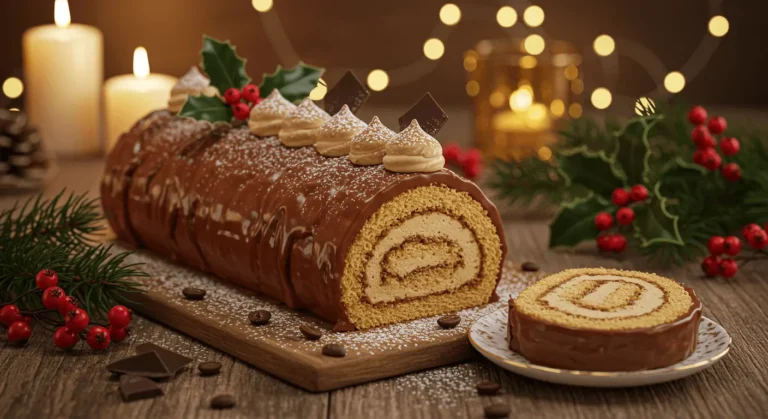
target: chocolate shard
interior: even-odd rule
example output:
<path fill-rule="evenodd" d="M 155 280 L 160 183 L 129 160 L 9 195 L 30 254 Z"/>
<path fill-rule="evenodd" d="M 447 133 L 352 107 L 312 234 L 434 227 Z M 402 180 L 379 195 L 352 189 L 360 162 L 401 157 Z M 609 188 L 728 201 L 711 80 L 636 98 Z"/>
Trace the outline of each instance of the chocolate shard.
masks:
<path fill-rule="evenodd" d="M 417 120 L 422 129 L 430 135 L 435 136 L 448 120 L 447 115 L 437 103 L 430 93 L 426 93 L 423 97 L 404 114 L 398 120 L 401 131 L 408 127 L 413 120 Z"/>
<path fill-rule="evenodd" d="M 147 352 L 137 355 L 119 360 L 108 365 L 106 369 L 112 373 L 133 375 L 142 377 L 155 378 L 167 378 L 172 376 L 173 374 L 160 357 L 157 352 Z"/>
<path fill-rule="evenodd" d="M 347 71 L 347 73 L 338 81 L 334 87 L 327 92 L 324 99 L 324 106 L 327 113 L 332 116 L 342 109 L 343 105 L 348 105 L 351 111 L 355 113 L 359 110 L 366 101 L 370 95 L 370 92 L 351 71 Z"/>
<path fill-rule="evenodd" d="M 147 378 L 139 376 L 129 375 L 124 375 L 120 377 L 119 387 L 123 400 L 127 402 L 161 396 L 164 394 L 163 390 L 154 382 Z"/>
<path fill-rule="evenodd" d="M 179 354 L 175 352 L 171 351 L 152 343 L 147 342 L 141 344 L 136 347 L 137 354 L 141 354 L 155 352 L 166 366 L 171 375 L 175 375 L 179 370 L 193 361 L 193 359 Z"/>

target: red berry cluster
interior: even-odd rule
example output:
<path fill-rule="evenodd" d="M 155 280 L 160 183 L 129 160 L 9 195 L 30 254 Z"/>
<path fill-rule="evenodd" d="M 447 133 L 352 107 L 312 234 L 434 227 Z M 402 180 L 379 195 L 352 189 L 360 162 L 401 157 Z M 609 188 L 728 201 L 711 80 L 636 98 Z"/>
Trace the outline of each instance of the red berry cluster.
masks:
<path fill-rule="evenodd" d="M 735 182 L 741 179 L 741 170 L 737 163 L 732 162 L 724 164 L 716 149 L 717 142 L 713 135 L 718 135 L 724 133 L 727 127 L 727 121 L 721 116 L 712 117 L 707 123 L 707 112 L 702 106 L 695 106 L 688 113 L 688 121 L 695 126 L 691 133 L 691 138 L 698 149 L 693 156 L 693 162 L 712 171 L 720 169 L 723 177 L 728 181 Z M 725 157 L 735 156 L 741 148 L 738 139 L 731 137 L 723 137 L 719 144 L 720 150 Z"/>
<path fill-rule="evenodd" d="M 78 307 L 79 303 L 75 297 L 66 295 L 63 289 L 58 286 L 58 275 L 52 270 L 44 269 L 37 274 L 35 280 L 38 292 L 42 291 L 42 303 L 45 308 L 60 315 L 64 324 L 56 329 L 53 336 L 54 344 L 61 349 L 68 349 L 74 346 L 79 340 L 83 336 L 90 347 L 95 350 L 105 349 L 111 341 L 120 342 L 127 336 L 127 328 L 131 320 L 131 313 L 129 309 L 121 305 L 113 306 L 108 313 L 109 326 L 105 327 L 100 325 L 93 325 L 89 328 L 92 323 L 90 317 L 86 311 Z M 7 334 L 9 341 L 22 343 L 27 341 L 31 335 L 31 329 L 30 325 L 32 317 L 23 315 L 17 305 L 11 303 L 3 305 L 0 309 L 0 323 L 9 328 Z M 33 315 L 40 314 L 34 311 Z"/>
<path fill-rule="evenodd" d="M 473 180 L 477 178 L 482 170 L 482 154 L 478 148 L 471 148 L 464 150 L 457 144 L 453 143 L 443 148 L 443 158 L 444 156 L 446 166 L 451 165 L 458 167 L 466 178 Z"/>
<path fill-rule="evenodd" d="M 594 220 L 595 226 L 601 233 L 598 235 L 597 240 L 598 249 L 605 252 L 612 251 L 618 253 L 623 252 L 627 246 L 627 239 L 622 233 L 608 233 L 607 231 L 614 227 L 614 223 L 618 224 L 618 230 L 623 226 L 629 226 L 634 222 L 635 216 L 635 212 L 629 205 L 635 203 L 641 203 L 646 201 L 649 196 L 648 189 L 644 186 L 639 184 L 631 187 L 629 191 L 622 188 L 616 188 L 612 194 L 612 203 L 619 207 L 615 214 L 615 221 L 613 216 L 607 212 L 601 212 L 596 215 Z"/>
<path fill-rule="evenodd" d="M 226 102 L 232 109 L 234 117 L 239 120 L 244 120 L 248 119 L 252 107 L 261 102 L 262 100 L 258 86 L 249 83 L 240 90 L 236 88 L 229 88 L 224 93 L 224 98 Z"/>
<path fill-rule="evenodd" d="M 707 276 L 714 277 L 719 275 L 728 278 L 733 277 L 738 271 L 738 263 L 734 258 L 720 257 L 724 255 L 731 256 L 737 256 L 742 251 L 742 242 L 738 237 L 732 236 L 725 237 L 719 236 L 712 236 L 707 245 L 710 255 L 703 260 L 701 264 L 702 269 Z M 742 235 L 749 245 L 754 251 L 761 251 L 768 246 L 768 224 L 765 230 L 757 224 L 749 224 L 742 229 Z"/>

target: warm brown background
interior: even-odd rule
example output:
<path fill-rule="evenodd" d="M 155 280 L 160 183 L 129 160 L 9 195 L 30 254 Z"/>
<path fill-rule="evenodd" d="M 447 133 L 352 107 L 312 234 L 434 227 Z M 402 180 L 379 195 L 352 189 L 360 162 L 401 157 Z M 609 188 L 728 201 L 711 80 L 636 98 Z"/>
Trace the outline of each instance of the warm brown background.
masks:
<path fill-rule="evenodd" d="M 543 29 L 550 38 L 568 40 L 585 49 L 585 69 L 589 83 L 600 83 L 598 61 L 591 50 L 591 43 L 596 35 L 605 32 L 615 37 L 634 40 L 654 51 L 670 70 L 680 68 L 706 34 L 710 3 L 721 4 L 721 13 L 730 19 L 731 28 L 705 70 L 686 85 L 685 98 L 693 102 L 762 106 L 768 104 L 768 85 L 765 78 L 768 59 L 763 43 L 768 1 L 670 0 L 541 0 L 534 2 L 545 9 L 546 18 Z M 257 13 L 249 0 L 70 0 L 73 21 L 96 26 L 103 31 L 105 40 L 105 76 L 131 72 L 132 50 L 139 45 L 147 46 L 153 71 L 179 75 L 197 61 L 202 34 L 231 39 L 249 60 L 248 71 L 254 77 L 273 68 L 279 61 L 268 41 Z M 422 58 L 422 45 L 439 22 L 438 11 L 447 0 L 277 0 L 271 13 L 278 12 L 289 38 L 304 61 L 328 67 L 394 68 Z M 502 4 L 511 4 L 521 16 L 527 1 L 451 0 L 462 8 L 465 16 L 446 42 L 446 53 L 435 72 L 413 84 L 389 89 L 372 97 L 373 103 L 411 103 L 426 90 L 431 90 L 442 104 L 470 103 L 465 93 L 461 54 L 482 39 L 506 36 L 495 21 L 495 10 Z M 0 0 L 0 79 L 21 73 L 21 35 L 28 27 L 53 22 L 53 0 Z M 643 70 L 628 59 L 622 59 L 619 83 L 614 89 L 616 93 L 635 96 L 649 91 L 655 84 Z M 341 75 L 334 71 L 326 77 L 331 84 Z M 515 28 L 525 33 L 520 19 Z"/>

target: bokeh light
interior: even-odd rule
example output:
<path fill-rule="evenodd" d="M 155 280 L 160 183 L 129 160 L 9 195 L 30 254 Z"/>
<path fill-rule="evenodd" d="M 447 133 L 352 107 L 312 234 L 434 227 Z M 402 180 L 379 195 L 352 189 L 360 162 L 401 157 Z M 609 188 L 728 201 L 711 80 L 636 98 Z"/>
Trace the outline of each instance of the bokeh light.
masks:
<path fill-rule="evenodd" d="M 467 94 L 471 97 L 475 97 L 479 94 L 480 86 L 478 82 L 474 80 L 472 80 L 467 82 L 466 86 L 466 90 Z"/>
<path fill-rule="evenodd" d="M 445 49 L 442 41 L 436 38 L 429 38 L 424 44 L 423 49 L 424 55 L 428 58 L 432 60 L 436 60 L 442 57 Z"/>
<path fill-rule="evenodd" d="M 550 107 L 550 111 L 553 115 L 557 117 L 561 117 L 564 113 L 565 111 L 565 107 L 564 102 L 560 99 L 556 99 L 551 102 Z"/>
<path fill-rule="evenodd" d="M 266 12 L 270 10 L 273 6 L 273 0 L 252 0 L 252 5 L 254 9 L 260 12 Z"/>
<path fill-rule="evenodd" d="M 596 53 L 601 56 L 608 56 L 614 52 L 615 48 L 615 42 L 613 38 L 608 35 L 604 34 L 597 37 L 594 42 L 593 47 Z"/>
<path fill-rule="evenodd" d="M 727 34 L 729 30 L 729 21 L 723 16 L 719 15 L 711 18 L 709 22 L 708 27 L 710 34 L 716 37 L 721 37 Z"/>
<path fill-rule="evenodd" d="M 655 102 L 651 98 L 645 97 L 640 97 L 635 104 L 635 113 L 640 116 L 644 115 L 642 111 L 644 109 L 655 109 Z"/>
<path fill-rule="evenodd" d="M 533 5 L 526 8 L 523 15 L 523 19 L 526 24 L 530 27 L 537 27 L 543 24 L 545 17 L 544 11 L 541 7 Z"/>
<path fill-rule="evenodd" d="M 600 87 L 595 89 L 592 93 L 591 97 L 591 101 L 594 107 L 598 109 L 605 109 L 609 107 L 612 101 L 612 95 L 608 89 L 603 87 Z"/>
<path fill-rule="evenodd" d="M 532 55 L 539 55 L 544 51 L 545 47 L 545 43 L 544 38 L 537 34 L 532 34 L 525 38 L 524 45 L 525 50 Z"/>
<path fill-rule="evenodd" d="M 533 100 L 533 95 L 528 89 L 522 88 L 515 91 L 510 95 L 509 100 L 509 105 L 511 109 L 517 112 L 521 112 L 526 110 L 532 106 Z"/>
<path fill-rule="evenodd" d="M 503 6 L 497 11 L 496 18 L 499 25 L 505 28 L 511 27 L 517 22 L 518 16 L 516 10 L 509 6 Z"/>
<path fill-rule="evenodd" d="M 449 26 L 456 25 L 460 21 L 461 17 L 461 12 L 460 8 L 456 5 L 452 3 L 448 3 L 443 5 L 439 13 L 439 17 L 442 23 Z"/>
<path fill-rule="evenodd" d="M 4 82 L 2 86 L 2 90 L 4 94 L 8 97 L 12 99 L 18 98 L 23 92 L 24 87 L 23 83 L 19 78 L 13 77 L 8 77 Z"/>
<path fill-rule="evenodd" d="M 671 93 L 677 93 L 683 90 L 685 86 L 685 78 L 681 73 L 677 71 L 673 71 L 666 76 L 664 80 L 664 85 L 667 91 Z"/>
<path fill-rule="evenodd" d="M 368 75 L 367 79 L 367 83 L 370 88 L 375 91 L 382 91 L 388 86 L 389 82 L 389 76 L 384 70 L 376 69 L 371 71 Z"/>
<path fill-rule="evenodd" d="M 575 65 L 571 64 L 566 67 L 564 71 L 565 77 L 567 80 L 571 81 L 575 80 L 578 76 L 578 69 Z"/>
<path fill-rule="evenodd" d="M 549 147 L 543 146 L 538 151 L 538 158 L 543 161 L 549 161 L 552 157 L 552 151 Z"/>
<path fill-rule="evenodd" d="M 583 112 L 583 109 L 580 103 L 573 103 L 569 106 L 568 111 L 568 113 L 570 117 L 576 119 L 582 116 Z"/>
<path fill-rule="evenodd" d="M 538 61 L 535 56 L 529 55 L 524 55 L 526 56 L 522 56 L 519 60 L 519 66 L 524 69 L 530 69 L 535 68 L 538 62 Z"/>
<path fill-rule="evenodd" d="M 502 107 L 504 104 L 506 100 L 506 98 L 505 94 L 498 90 L 492 92 L 489 98 L 489 101 L 493 107 L 498 108 Z"/>

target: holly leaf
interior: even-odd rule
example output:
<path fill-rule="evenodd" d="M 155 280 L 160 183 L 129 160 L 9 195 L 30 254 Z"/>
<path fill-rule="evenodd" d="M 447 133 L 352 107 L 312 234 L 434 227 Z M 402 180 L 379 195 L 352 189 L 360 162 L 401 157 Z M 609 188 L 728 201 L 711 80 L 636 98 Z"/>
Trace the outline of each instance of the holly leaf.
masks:
<path fill-rule="evenodd" d="M 201 95 L 199 96 L 189 96 L 187 100 L 184 104 L 178 115 L 182 117 L 188 117 L 200 120 L 205 120 L 211 122 L 221 122 L 219 121 L 230 122 L 233 116 L 231 108 L 224 103 L 221 99 L 215 96 L 211 97 L 209 96 Z"/>
<path fill-rule="evenodd" d="M 550 226 L 550 237 L 549 248 L 561 246 L 573 247 L 584 241 L 593 240 L 597 237 L 598 231 L 594 222 L 595 217 L 599 212 L 610 211 L 611 205 L 609 201 L 601 197 L 591 193 L 588 197 L 576 200 L 563 204 L 561 209 Z"/>
<path fill-rule="evenodd" d="M 566 184 L 570 186 L 580 185 L 594 192 L 602 197 L 610 197 L 614 189 L 626 186 L 626 177 L 615 162 L 615 156 L 608 157 L 603 151 L 590 151 L 586 145 L 572 149 L 562 151 L 558 159 L 560 174 L 566 178 Z"/>
<path fill-rule="evenodd" d="M 241 89 L 251 81 L 245 71 L 245 66 L 246 60 L 237 55 L 235 47 L 231 45 L 229 41 L 222 42 L 210 37 L 204 36 L 203 48 L 201 52 L 202 60 L 202 67 L 210 79 L 210 84 L 218 89 L 223 94 L 228 88 L 236 88 Z"/>
<path fill-rule="evenodd" d="M 651 129 L 663 118 L 659 115 L 654 115 L 634 119 L 628 122 L 621 130 L 616 133 L 617 142 L 616 161 L 621 168 L 625 175 L 628 185 L 640 184 L 650 184 L 651 169 L 649 164 L 652 154 L 649 139 Z"/>
<path fill-rule="evenodd" d="M 264 74 L 263 79 L 259 87 L 261 97 L 267 97 L 274 89 L 278 89 L 281 95 L 288 100 L 292 102 L 296 102 L 306 98 L 309 94 L 317 85 L 318 81 L 324 70 L 323 68 L 314 67 L 300 62 L 297 66 L 291 69 L 285 69 L 279 66 L 273 74 Z"/>
<path fill-rule="evenodd" d="M 648 203 L 635 207 L 635 220 L 633 224 L 636 234 L 640 241 L 642 247 L 647 247 L 657 243 L 667 243 L 681 246 L 685 245 L 678 227 L 679 217 L 670 213 L 667 208 L 667 199 L 662 195 L 661 190 L 662 184 L 659 182 L 654 186 L 652 199 Z"/>

